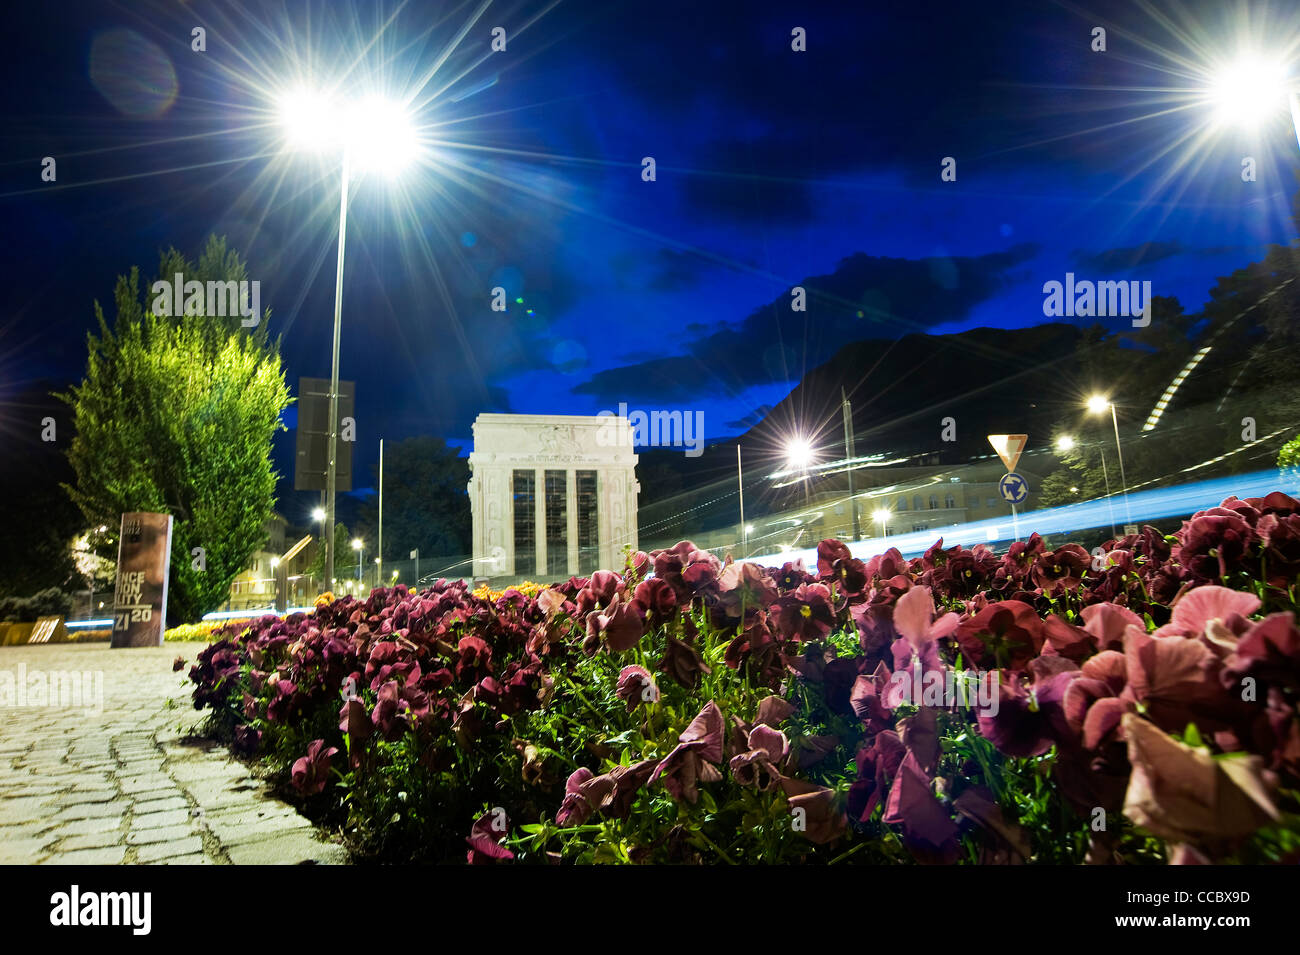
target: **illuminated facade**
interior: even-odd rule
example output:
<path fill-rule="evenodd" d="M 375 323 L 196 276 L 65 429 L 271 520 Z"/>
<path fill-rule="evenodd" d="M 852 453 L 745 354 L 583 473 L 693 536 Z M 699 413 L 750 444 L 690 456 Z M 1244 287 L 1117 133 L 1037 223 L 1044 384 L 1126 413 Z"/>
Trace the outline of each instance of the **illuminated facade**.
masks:
<path fill-rule="evenodd" d="M 475 578 L 528 578 L 551 581 L 623 566 L 623 547 L 637 548 L 637 483 L 631 431 L 626 419 L 595 416 L 480 414 L 473 425 L 474 447 L 469 459 L 471 478 L 468 486 L 473 522 L 473 565 Z"/>

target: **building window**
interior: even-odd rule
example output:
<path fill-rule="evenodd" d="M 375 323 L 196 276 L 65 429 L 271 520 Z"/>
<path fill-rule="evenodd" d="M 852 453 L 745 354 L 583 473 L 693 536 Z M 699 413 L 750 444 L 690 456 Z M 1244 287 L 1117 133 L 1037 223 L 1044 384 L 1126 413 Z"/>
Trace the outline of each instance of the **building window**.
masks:
<path fill-rule="evenodd" d="M 926 531 L 927 525 L 923 524 L 912 524 L 912 532 L 921 532 Z"/>
<path fill-rule="evenodd" d="M 938 500 L 936 496 L 932 495 L 929 498 L 929 508 L 933 510 L 934 509 L 938 509 Z"/>
<path fill-rule="evenodd" d="M 545 475 L 545 502 L 546 550 L 547 574 L 552 575 L 566 575 L 568 562 L 567 557 L 567 472 L 560 470 L 546 470 Z"/>
<path fill-rule="evenodd" d="M 970 507 L 973 509 L 978 509 L 980 503 L 977 497 L 973 497 L 970 501 Z"/>
<path fill-rule="evenodd" d="M 515 573 L 519 575 L 533 574 L 536 570 L 536 545 L 535 484 L 534 472 L 530 470 L 514 470 L 513 475 L 513 517 L 514 539 L 514 563 Z"/>
<path fill-rule="evenodd" d="M 906 511 L 908 508 L 908 502 L 906 496 L 899 496 L 897 504 L 897 510 L 902 511 Z"/>
<path fill-rule="evenodd" d="M 918 495 L 913 497 L 913 508 L 911 509 L 918 511 L 922 509 L 922 504 L 921 497 Z"/>
<path fill-rule="evenodd" d="M 576 497 L 579 562 L 578 574 L 588 575 L 597 570 L 599 540 L 598 536 L 597 483 L 597 471 L 576 471 Z"/>
<path fill-rule="evenodd" d="M 946 509 L 951 509 L 955 508 L 955 501 L 952 495 L 947 495 L 945 499 L 945 505 L 944 505 Z"/>
<path fill-rule="evenodd" d="M 987 501 L 987 506 L 990 508 L 996 508 L 998 502 L 993 498 L 989 498 Z"/>

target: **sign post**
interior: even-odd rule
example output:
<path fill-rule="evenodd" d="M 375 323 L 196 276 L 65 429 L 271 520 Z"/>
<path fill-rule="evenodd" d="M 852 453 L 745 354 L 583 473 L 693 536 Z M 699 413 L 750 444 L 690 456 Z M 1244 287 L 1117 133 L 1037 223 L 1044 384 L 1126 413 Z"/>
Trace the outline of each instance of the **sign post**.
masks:
<path fill-rule="evenodd" d="M 1027 434 L 1003 434 L 986 436 L 1007 470 L 999 482 L 999 493 L 1010 506 L 1015 540 L 1019 540 L 1018 523 L 1016 505 L 1024 501 L 1028 494 L 1028 485 L 1024 478 L 1014 470 L 1027 444 Z"/>
<path fill-rule="evenodd" d="M 111 648 L 157 646 L 163 644 L 173 521 L 171 515 L 141 512 L 123 513 L 120 534 L 111 644 Z"/>

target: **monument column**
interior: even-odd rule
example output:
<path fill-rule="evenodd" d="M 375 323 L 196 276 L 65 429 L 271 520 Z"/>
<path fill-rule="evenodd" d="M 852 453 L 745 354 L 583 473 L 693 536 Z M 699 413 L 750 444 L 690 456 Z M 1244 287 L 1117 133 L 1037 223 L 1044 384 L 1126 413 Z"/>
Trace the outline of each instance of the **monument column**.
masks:
<path fill-rule="evenodd" d="M 567 554 L 567 572 L 570 577 L 578 574 L 579 564 L 578 520 L 578 507 L 576 485 L 576 470 L 571 468 L 566 471 L 566 532 Z"/>
<path fill-rule="evenodd" d="M 534 472 L 535 532 L 535 555 L 536 575 L 534 579 L 540 581 L 546 579 L 547 566 L 545 468 L 536 468 Z"/>

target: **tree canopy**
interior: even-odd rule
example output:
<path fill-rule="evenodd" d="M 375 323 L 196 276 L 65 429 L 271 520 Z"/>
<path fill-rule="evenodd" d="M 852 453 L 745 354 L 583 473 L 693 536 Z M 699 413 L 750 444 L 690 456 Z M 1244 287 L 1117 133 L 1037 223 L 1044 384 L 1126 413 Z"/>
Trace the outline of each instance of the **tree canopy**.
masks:
<path fill-rule="evenodd" d="M 271 460 L 271 441 L 289 399 L 277 343 L 268 337 L 269 309 L 254 328 L 241 328 L 238 317 L 198 315 L 156 316 L 142 304 L 137 267 L 119 278 L 114 292 L 115 318 L 110 328 L 98 301 L 94 305 L 99 331 L 89 334 L 86 378 L 62 397 L 72 406 L 76 434 L 67 453 L 76 481 L 65 487 L 90 525 L 118 526 L 122 512 L 136 511 L 166 512 L 174 517 L 168 609 L 169 623 L 193 620 L 218 606 L 228 594 L 230 583 L 265 540 L 265 526 L 274 505 L 275 474 Z M 245 281 L 246 267 L 224 240 L 212 236 L 196 264 L 171 248 L 160 257 L 159 278 L 169 282 L 177 271 L 188 280 Z"/>

